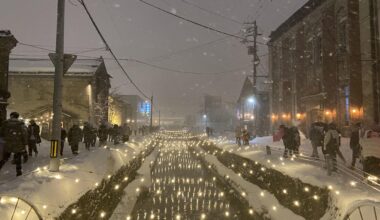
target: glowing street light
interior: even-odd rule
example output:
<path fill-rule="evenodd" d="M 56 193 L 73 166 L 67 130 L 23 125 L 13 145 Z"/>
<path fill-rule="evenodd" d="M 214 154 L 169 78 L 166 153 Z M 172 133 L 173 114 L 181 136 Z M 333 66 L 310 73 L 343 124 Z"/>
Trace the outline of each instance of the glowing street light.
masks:
<path fill-rule="evenodd" d="M 255 100 L 253 97 L 250 97 L 248 100 L 248 102 L 254 104 Z"/>

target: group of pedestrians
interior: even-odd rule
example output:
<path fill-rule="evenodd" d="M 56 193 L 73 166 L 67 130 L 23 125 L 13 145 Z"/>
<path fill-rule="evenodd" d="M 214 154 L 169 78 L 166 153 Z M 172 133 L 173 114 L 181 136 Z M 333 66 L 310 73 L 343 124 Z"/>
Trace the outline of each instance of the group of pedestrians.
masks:
<path fill-rule="evenodd" d="M 0 170 L 13 154 L 13 158 L 12 163 L 16 164 L 16 175 L 18 176 L 22 175 L 22 162 L 26 163 L 29 157 L 32 157 L 33 155 L 37 156 L 38 154 L 37 144 L 41 143 L 40 131 L 40 127 L 32 119 L 27 127 L 23 121 L 19 119 L 19 113 L 15 112 L 12 112 L 9 119 L 2 122 L 0 128 Z"/>
<path fill-rule="evenodd" d="M 284 125 L 280 125 L 279 127 L 279 131 L 282 137 L 285 149 L 284 152 L 283 157 L 286 158 L 289 156 L 293 156 L 293 154 L 298 155 L 299 153 L 299 149 L 301 142 L 300 133 L 297 127 L 296 126 L 288 127 Z"/>
<path fill-rule="evenodd" d="M 40 131 L 40 127 L 34 120 L 30 120 L 28 126 L 26 125 L 24 121 L 19 119 L 19 113 L 15 112 L 11 112 L 10 118 L 0 123 L 0 169 L 11 159 L 12 163 L 16 165 L 16 175 L 18 176 L 22 175 L 22 163 L 26 163 L 30 157 L 38 155 L 38 146 L 41 142 Z M 126 124 L 121 125 L 123 126 L 114 125 L 110 128 L 106 123 L 102 123 L 98 128 L 92 126 L 89 122 L 85 122 L 82 130 L 78 123 L 74 123 L 68 132 L 62 127 L 61 130 L 61 142 L 60 155 L 63 156 L 66 138 L 71 149 L 73 155 L 78 155 L 79 147 L 79 143 L 83 142 L 86 150 L 90 151 L 90 147 L 95 147 L 98 138 L 99 141 L 98 147 L 102 147 L 107 144 L 107 140 L 111 140 L 115 145 L 121 143 L 119 141 L 128 142 L 130 137 L 133 133 L 132 129 Z M 148 133 L 144 127 L 139 133 L 144 134 Z M 137 130 L 135 130 L 133 134 L 137 135 Z"/>
<path fill-rule="evenodd" d="M 101 124 L 98 129 L 94 127 L 89 123 L 85 122 L 82 130 L 78 124 L 74 124 L 69 130 L 67 136 L 68 142 L 74 155 L 78 154 L 79 143 L 82 142 L 85 144 L 85 149 L 89 151 L 91 147 L 95 147 L 97 139 L 98 137 L 99 141 L 98 147 L 106 146 L 107 140 L 114 143 L 115 146 L 121 142 L 128 142 L 131 135 L 132 135 L 132 131 L 130 127 L 126 124 L 120 126 L 116 124 L 110 127 L 109 127 L 104 123 Z M 62 127 L 61 140 L 61 155 L 63 155 L 63 148 L 66 136 L 66 132 Z"/>
<path fill-rule="evenodd" d="M 250 135 L 247 129 L 242 129 L 241 127 L 237 126 L 235 129 L 235 133 L 236 145 L 237 143 L 239 147 L 240 146 L 243 144 L 244 146 L 248 146 L 249 145 Z"/>
<path fill-rule="evenodd" d="M 346 161 L 340 149 L 341 143 L 341 135 L 335 123 L 326 124 L 320 122 L 316 122 L 311 125 L 309 136 L 312 146 L 313 150 L 312 157 L 319 158 L 318 147 L 322 147 L 322 152 L 328 164 L 327 164 L 333 171 L 337 171 L 337 156 L 346 164 Z M 356 123 L 352 125 L 350 141 L 350 147 L 352 151 L 352 159 L 350 169 L 355 169 L 356 161 L 359 157 L 361 153 L 361 147 L 359 142 L 360 138 L 360 131 L 361 123 Z"/>

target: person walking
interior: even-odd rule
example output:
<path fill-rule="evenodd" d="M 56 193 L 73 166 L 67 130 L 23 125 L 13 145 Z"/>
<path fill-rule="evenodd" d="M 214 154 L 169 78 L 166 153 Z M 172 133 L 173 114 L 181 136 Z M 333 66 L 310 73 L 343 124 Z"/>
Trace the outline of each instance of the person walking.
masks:
<path fill-rule="evenodd" d="M 295 155 L 299 155 L 299 148 L 301 144 L 300 132 L 299 131 L 297 127 L 295 126 L 294 126 L 290 128 L 290 130 L 292 137 L 292 146 L 291 146 Z"/>
<path fill-rule="evenodd" d="M 319 158 L 318 149 L 318 147 L 322 147 L 323 146 L 324 132 L 324 126 L 318 126 L 323 124 L 322 123 L 316 122 L 311 125 L 311 128 L 309 132 L 309 138 L 311 142 L 313 150 L 311 157 L 318 158 Z"/>
<path fill-rule="evenodd" d="M 360 136 L 360 130 L 361 124 L 359 123 L 357 123 L 353 125 L 353 129 L 351 133 L 350 142 L 350 147 L 352 151 L 352 156 L 351 169 L 354 169 L 356 164 L 356 159 L 359 158 L 361 149 L 360 142 L 359 144 Z"/>
<path fill-rule="evenodd" d="M 238 126 L 235 128 L 235 132 L 236 144 L 238 144 L 238 146 L 241 146 L 241 138 L 242 134 L 240 126 Z"/>
<path fill-rule="evenodd" d="M 112 125 L 109 125 L 107 129 L 108 131 L 108 140 L 109 142 L 113 142 L 113 129 Z"/>
<path fill-rule="evenodd" d="M 36 124 L 34 120 L 32 120 L 31 119 L 30 124 L 27 129 L 28 133 L 28 150 L 29 156 L 32 156 L 33 151 L 34 152 L 36 157 L 38 155 L 37 144 L 39 144 L 41 143 L 40 132 L 40 127 Z"/>
<path fill-rule="evenodd" d="M 0 131 L 0 135 L 4 138 L 5 143 L 5 147 L 2 160 L 0 162 L 0 171 L 3 166 L 9 159 L 12 153 L 14 154 L 14 161 L 16 165 L 16 176 L 22 175 L 22 157 L 26 151 L 26 146 L 28 143 L 27 130 L 24 128 L 26 127 L 24 123 L 18 119 L 20 114 L 16 112 L 12 112 L 10 115 L 10 119 L 4 121 Z"/>
<path fill-rule="evenodd" d="M 294 144 L 293 141 L 294 138 L 293 137 L 290 129 L 284 125 L 280 125 L 279 128 L 280 132 L 283 134 L 282 138 L 285 150 L 284 151 L 283 157 L 286 158 L 288 158 L 288 153 L 291 157 L 293 154 L 293 147 L 292 145 Z"/>
<path fill-rule="evenodd" d="M 85 144 L 85 147 L 89 152 L 90 148 L 92 141 L 92 129 L 91 125 L 87 122 L 85 122 L 83 129 L 83 140 Z"/>
<path fill-rule="evenodd" d="M 125 123 L 125 125 L 124 123 L 121 129 L 122 133 L 122 141 L 124 142 L 128 142 L 131 134 L 131 130 L 129 126 Z"/>
<path fill-rule="evenodd" d="M 61 142 L 60 155 L 63 156 L 63 151 L 65 143 L 65 139 L 67 138 L 67 134 L 66 130 L 62 127 L 61 128 Z"/>
<path fill-rule="evenodd" d="M 250 137 L 249 133 L 245 128 L 242 133 L 243 145 L 245 146 L 249 146 L 249 141 Z"/>
<path fill-rule="evenodd" d="M 331 175 L 332 172 L 336 172 L 337 170 L 337 153 L 339 146 L 339 133 L 338 133 L 336 125 L 334 123 L 330 123 L 328 126 L 328 130 L 325 135 L 324 139 L 324 143 L 323 150 L 326 154 L 326 159 L 327 165 L 328 175 Z"/>
<path fill-rule="evenodd" d="M 112 131 L 112 137 L 114 144 L 115 145 L 119 144 L 120 138 L 120 132 L 121 134 L 119 126 L 116 124 L 115 124 Z"/>
<path fill-rule="evenodd" d="M 91 146 L 94 147 L 95 147 L 96 143 L 97 135 L 97 129 L 95 127 L 91 127 Z"/>
<path fill-rule="evenodd" d="M 83 138 L 83 133 L 78 124 L 74 124 L 70 129 L 68 133 L 68 141 L 72 151 L 73 155 L 78 155 L 79 142 L 81 142 Z"/>
<path fill-rule="evenodd" d="M 101 124 L 98 130 L 98 133 L 97 133 L 99 140 L 99 147 L 103 147 L 106 146 L 107 141 L 108 131 L 107 126 L 105 124 Z"/>

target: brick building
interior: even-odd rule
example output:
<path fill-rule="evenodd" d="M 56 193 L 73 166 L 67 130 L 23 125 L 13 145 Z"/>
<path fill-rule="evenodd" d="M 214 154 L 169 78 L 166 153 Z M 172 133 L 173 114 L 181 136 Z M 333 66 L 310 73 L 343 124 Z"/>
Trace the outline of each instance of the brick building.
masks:
<path fill-rule="evenodd" d="M 346 128 L 351 122 L 361 120 L 363 113 L 362 82 L 361 72 L 360 47 L 359 1 L 351 0 L 310 0 L 297 11 L 271 34 L 269 45 L 269 70 L 273 83 L 271 101 L 272 124 L 275 129 L 280 123 L 290 124 L 298 121 L 303 129 L 307 130 L 312 122 L 317 121 L 336 122 L 340 128 Z"/>
<path fill-rule="evenodd" d="M 88 121 L 96 126 L 102 121 L 108 121 L 108 100 L 110 84 L 110 76 L 107 72 L 103 59 L 97 59 L 77 60 L 64 76 L 63 85 L 63 98 L 62 102 L 63 108 L 63 126 L 67 128 L 76 122 L 81 123 Z M 54 67 L 51 61 L 46 59 L 13 59 L 10 61 L 9 74 L 9 90 L 11 94 L 8 109 L 18 111 L 23 118 L 28 119 L 34 119 L 42 125 L 43 131 L 48 135 L 51 127 L 53 90 L 54 78 Z"/>
<path fill-rule="evenodd" d="M 362 70 L 363 92 L 363 123 L 367 126 L 379 125 L 380 121 L 380 49 L 380 40 L 379 36 L 380 24 L 379 20 L 380 4 L 380 0 L 368 0 L 359 2 L 360 10 L 359 16 L 360 24 L 360 33 Z"/>

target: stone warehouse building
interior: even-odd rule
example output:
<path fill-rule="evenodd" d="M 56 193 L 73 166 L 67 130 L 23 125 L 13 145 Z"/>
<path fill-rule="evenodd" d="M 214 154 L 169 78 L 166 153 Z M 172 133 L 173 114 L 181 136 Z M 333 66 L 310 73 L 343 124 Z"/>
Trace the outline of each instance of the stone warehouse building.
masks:
<path fill-rule="evenodd" d="M 348 127 L 351 122 L 361 120 L 363 116 L 363 99 L 361 48 L 360 39 L 359 0 L 310 0 L 273 32 L 270 37 L 269 48 L 269 70 L 273 83 L 271 101 L 272 124 L 275 129 L 281 123 L 290 124 L 297 121 L 305 131 L 309 129 L 311 123 L 315 121 L 337 122 L 341 129 Z"/>
<path fill-rule="evenodd" d="M 121 95 L 114 94 L 109 96 L 108 103 L 108 120 L 109 124 L 114 125 L 114 124 L 121 125 L 125 124 L 126 123 L 130 125 L 131 125 L 131 121 L 128 119 L 128 115 L 130 115 L 131 111 L 131 105 L 123 100 Z"/>
<path fill-rule="evenodd" d="M 103 59 L 96 59 L 76 60 L 72 66 L 64 76 L 63 87 L 63 125 L 66 129 L 76 122 L 81 124 L 87 121 L 97 126 L 102 121 L 108 121 L 108 102 L 110 83 L 110 76 L 107 72 Z M 8 109 L 20 112 L 20 115 L 26 119 L 33 119 L 42 124 L 43 132 L 48 134 L 50 130 L 52 117 L 52 105 L 54 77 L 54 67 L 51 61 L 46 59 L 11 59 L 9 70 L 9 90 L 11 94 Z"/>

